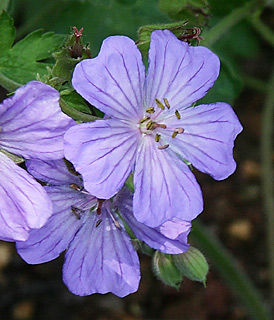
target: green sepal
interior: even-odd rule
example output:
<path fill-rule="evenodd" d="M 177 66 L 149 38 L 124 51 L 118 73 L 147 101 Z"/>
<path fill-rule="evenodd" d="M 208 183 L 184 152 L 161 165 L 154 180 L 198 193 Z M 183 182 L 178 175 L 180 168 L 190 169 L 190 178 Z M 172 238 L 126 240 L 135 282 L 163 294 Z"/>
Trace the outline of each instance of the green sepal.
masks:
<path fill-rule="evenodd" d="M 204 256 L 199 250 L 194 247 L 190 246 L 188 250 L 184 253 L 175 255 L 171 255 L 174 263 L 177 268 L 183 275 L 191 280 L 202 282 L 206 287 L 206 278 L 209 268 L 208 264 Z"/>
<path fill-rule="evenodd" d="M 167 285 L 171 286 L 177 289 L 178 290 L 183 280 L 183 277 L 181 273 L 176 267 L 172 259 L 172 255 L 161 253 L 163 252 L 157 251 L 154 254 L 152 261 L 152 267 L 153 271 L 157 278 Z"/>
<path fill-rule="evenodd" d="M 4 154 L 14 162 L 18 164 L 19 164 L 25 161 L 26 160 L 22 157 L 9 152 L 3 149 L 0 149 L 0 152 Z"/>
<path fill-rule="evenodd" d="M 68 48 L 63 48 L 61 51 L 53 53 L 53 57 L 55 58 L 56 62 L 52 69 L 52 74 L 57 77 L 60 78 L 60 81 L 70 81 L 72 77 L 72 74 L 77 63 L 82 60 L 80 58 L 76 59 L 71 57 Z"/>
<path fill-rule="evenodd" d="M 133 173 L 131 173 L 125 182 L 125 184 L 132 193 L 134 193 L 134 188 L 133 177 Z"/>
<path fill-rule="evenodd" d="M 188 22 L 186 21 L 180 21 L 166 24 L 162 24 L 146 25 L 139 28 L 138 33 L 138 38 L 137 45 L 140 51 L 146 56 L 149 49 L 151 37 L 151 33 L 156 30 L 163 30 L 167 29 L 171 31 L 177 36 L 178 36 L 184 31 L 184 27 L 186 26 Z"/>

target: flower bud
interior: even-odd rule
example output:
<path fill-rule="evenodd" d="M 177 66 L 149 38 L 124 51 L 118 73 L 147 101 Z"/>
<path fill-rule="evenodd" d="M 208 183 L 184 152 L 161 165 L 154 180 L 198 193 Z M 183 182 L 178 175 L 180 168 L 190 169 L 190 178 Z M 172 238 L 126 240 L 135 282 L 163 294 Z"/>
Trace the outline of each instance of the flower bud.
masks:
<path fill-rule="evenodd" d="M 162 253 L 163 252 L 156 251 L 153 257 L 153 261 L 152 264 L 154 273 L 158 279 L 165 283 L 165 284 L 176 288 L 177 289 L 179 289 L 180 285 L 182 282 L 182 278 L 183 278 L 181 273 L 175 266 L 171 255 Z"/>
<path fill-rule="evenodd" d="M 175 255 L 172 256 L 175 266 L 181 271 L 184 276 L 194 281 L 198 281 L 203 283 L 205 287 L 206 283 L 206 278 L 209 268 L 208 264 L 204 256 L 199 250 L 194 247 L 190 246 L 188 250 L 184 253 Z"/>

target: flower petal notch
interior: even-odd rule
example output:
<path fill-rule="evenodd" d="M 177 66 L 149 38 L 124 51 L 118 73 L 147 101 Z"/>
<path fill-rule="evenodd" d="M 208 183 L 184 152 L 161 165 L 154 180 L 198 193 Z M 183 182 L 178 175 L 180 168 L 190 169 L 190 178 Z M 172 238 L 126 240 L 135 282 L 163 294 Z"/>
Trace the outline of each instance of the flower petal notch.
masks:
<path fill-rule="evenodd" d="M 72 83 L 77 92 L 107 115 L 108 119 L 89 124 L 81 124 L 69 129 L 65 136 L 65 155 L 75 166 L 77 170 L 83 176 L 85 188 L 94 195 L 105 199 L 114 196 L 122 186 L 129 173 L 133 169 L 135 190 L 133 205 L 134 214 L 136 219 L 150 227 L 156 227 L 174 219 L 191 222 L 203 209 L 202 194 L 194 176 L 187 166 L 189 164 L 219 180 L 224 179 L 234 172 L 236 166 L 233 156 L 234 139 L 241 132 L 242 127 L 232 108 L 224 103 L 219 103 L 192 107 L 193 103 L 204 96 L 213 85 L 219 74 L 220 63 L 218 57 L 206 47 L 191 47 L 186 43 L 179 40 L 169 30 L 157 30 L 152 33 L 149 54 L 149 68 L 145 76 L 139 50 L 129 38 L 118 36 L 109 37 L 105 40 L 98 56 L 93 59 L 87 59 L 79 63 L 74 71 Z"/>

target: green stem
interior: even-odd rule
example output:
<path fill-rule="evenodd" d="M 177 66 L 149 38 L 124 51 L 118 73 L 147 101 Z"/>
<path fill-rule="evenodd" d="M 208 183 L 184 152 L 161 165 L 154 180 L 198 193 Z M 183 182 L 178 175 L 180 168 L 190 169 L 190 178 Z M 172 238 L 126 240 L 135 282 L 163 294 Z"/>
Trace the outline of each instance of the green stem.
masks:
<path fill-rule="evenodd" d="M 96 120 L 101 119 L 101 118 L 84 113 L 77 110 L 70 106 L 61 98 L 60 100 L 59 100 L 62 111 L 68 115 L 75 120 L 81 121 L 84 122 L 91 122 Z"/>
<path fill-rule="evenodd" d="M 274 301 L 274 251 L 273 247 L 274 241 L 274 183 L 273 166 L 272 164 L 273 160 L 272 156 L 273 150 L 273 130 L 274 108 L 274 69 L 270 80 L 264 108 L 262 116 L 262 123 L 261 146 L 261 155 L 262 177 L 262 186 L 264 206 L 265 211 L 267 220 L 266 224 L 268 245 L 269 266 L 270 272 L 270 280 L 272 296 L 272 301 Z"/>
<path fill-rule="evenodd" d="M 265 305 L 260 294 L 250 281 L 243 269 L 239 266 L 235 260 L 219 241 L 202 223 L 195 221 L 193 224 L 191 235 L 197 246 L 210 260 L 211 264 L 215 266 L 216 270 L 220 273 L 221 277 L 226 281 L 228 286 L 233 290 L 234 294 L 238 296 L 239 299 L 246 308 L 251 319 L 260 320 L 271 320 L 272 318 L 269 311 Z"/>
<path fill-rule="evenodd" d="M 257 9 L 261 7 L 263 1 L 254 0 L 245 4 L 245 5 L 234 10 L 228 15 L 222 19 L 208 31 L 208 33 L 203 34 L 203 35 L 205 39 L 206 40 L 202 41 L 202 45 L 209 47 L 213 45 L 218 40 L 227 33 L 227 31 L 231 29 L 233 27 L 239 22 L 248 16 Z"/>
<path fill-rule="evenodd" d="M 0 86 L 1 86 L 7 90 L 7 91 L 12 92 L 16 90 L 16 89 L 22 85 L 23 84 L 20 84 L 10 79 L 0 72 Z"/>
<path fill-rule="evenodd" d="M 259 10 L 250 18 L 249 22 L 250 21 L 253 27 L 259 34 L 264 39 L 274 48 L 274 34 L 272 30 L 260 20 L 261 10 Z"/>

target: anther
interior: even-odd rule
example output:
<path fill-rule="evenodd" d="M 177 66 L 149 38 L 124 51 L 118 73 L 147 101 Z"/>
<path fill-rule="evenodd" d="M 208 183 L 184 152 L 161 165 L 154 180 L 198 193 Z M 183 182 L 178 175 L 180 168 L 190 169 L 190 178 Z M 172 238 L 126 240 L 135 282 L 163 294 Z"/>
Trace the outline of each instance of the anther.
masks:
<path fill-rule="evenodd" d="M 110 216 L 112 220 L 113 221 L 115 226 L 119 229 L 121 230 L 122 228 L 118 221 L 117 221 L 110 211 L 109 212 Z"/>
<path fill-rule="evenodd" d="M 99 219 L 96 223 L 95 227 L 97 228 L 101 223 L 102 221 L 102 219 Z"/>
<path fill-rule="evenodd" d="M 170 109 L 170 105 L 167 99 L 166 98 L 162 99 L 164 100 L 165 106 L 169 109 Z"/>
<path fill-rule="evenodd" d="M 163 111 L 165 108 L 165 106 L 161 103 L 159 99 L 156 98 L 155 101 L 158 107 L 160 107 Z"/>
<path fill-rule="evenodd" d="M 172 138 L 175 138 L 178 134 L 179 133 L 174 130 L 172 134 Z"/>
<path fill-rule="evenodd" d="M 79 219 L 80 221 L 81 215 L 81 214 L 85 211 L 75 206 L 71 206 L 71 210 L 73 214 L 74 214 L 78 221 Z"/>
<path fill-rule="evenodd" d="M 184 129 L 182 128 L 177 128 L 173 131 L 175 131 L 179 134 L 183 133 L 184 131 Z"/>
<path fill-rule="evenodd" d="M 101 213 L 102 205 L 104 201 L 103 199 L 97 199 L 98 201 L 98 206 L 96 211 L 97 215 L 100 215 Z"/>
<path fill-rule="evenodd" d="M 152 120 L 150 120 L 146 125 L 147 130 L 149 130 L 153 129 L 154 124 Z"/>
<path fill-rule="evenodd" d="M 82 191 L 83 189 L 83 187 L 79 187 L 77 184 L 73 183 L 70 184 L 70 188 L 71 188 L 77 191 Z"/>
<path fill-rule="evenodd" d="M 144 117 L 140 122 L 140 123 L 144 123 L 146 121 L 150 119 L 150 117 L 148 116 Z"/>
<path fill-rule="evenodd" d="M 151 114 L 155 112 L 155 111 L 154 107 L 150 107 L 146 109 L 147 114 L 148 113 L 152 113 Z"/>
<path fill-rule="evenodd" d="M 164 124 L 155 124 L 155 127 L 166 129 L 168 127 Z"/>
<path fill-rule="evenodd" d="M 174 138 L 179 134 L 183 133 L 184 131 L 184 129 L 182 128 L 177 128 L 173 131 L 172 136 L 172 138 Z"/>
<path fill-rule="evenodd" d="M 158 149 L 162 150 L 168 148 L 169 146 L 169 144 L 165 144 L 165 145 L 158 146 Z"/>
<path fill-rule="evenodd" d="M 158 142 L 160 141 L 161 135 L 160 134 L 156 134 L 155 137 L 155 141 Z"/>
<path fill-rule="evenodd" d="M 178 110 L 177 111 L 176 109 L 175 114 L 178 120 L 182 119 L 181 118 L 181 116 Z"/>

